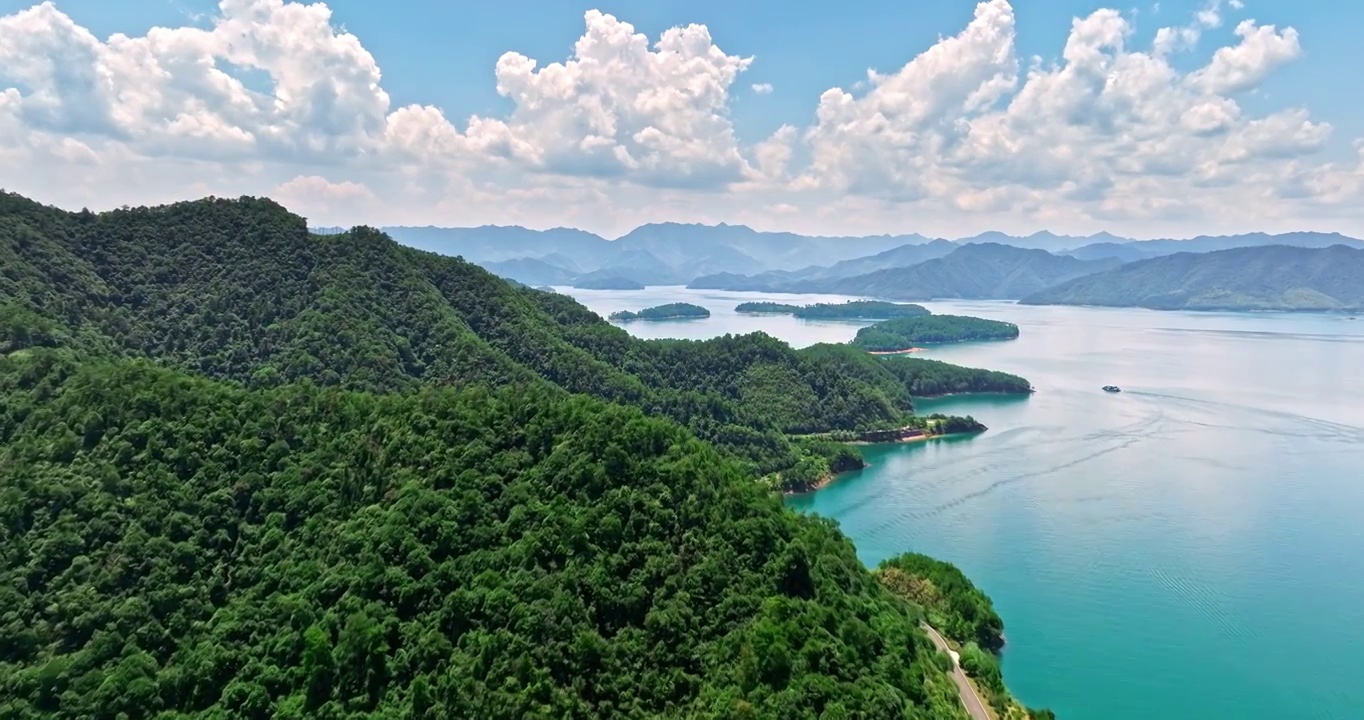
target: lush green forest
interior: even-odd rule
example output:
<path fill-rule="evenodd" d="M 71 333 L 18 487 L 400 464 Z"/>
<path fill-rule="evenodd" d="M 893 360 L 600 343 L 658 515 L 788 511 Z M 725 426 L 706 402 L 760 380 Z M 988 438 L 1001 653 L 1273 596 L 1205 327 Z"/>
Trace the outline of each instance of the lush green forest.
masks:
<path fill-rule="evenodd" d="M 696 342 L 647 342 L 633 338 L 568 297 L 513 286 L 470 263 L 401 246 L 368 227 L 326 236 L 310 236 L 303 221 L 268 199 L 216 199 L 102 213 L 69 213 L 0 193 L 0 305 L 12 305 L 11 316 L 33 327 L 46 322 L 67 346 L 118 357 L 150 357 L 166 365 L 259 388 L 306 380 L 323 386 L 372 391 L 412 390 L 426 384 L 546 384 L 547 391 L 585 393 L 675 419 L 774 485 L 802 486 L 813 466 L 826 468 L 840 457 L 811 457 L 813 450 L 790 442 L 789 434 L 902 426 L 913 410 L 907 386 L 884 367 L 859 365 L 845 353 L 799 352 L 762 333 Z"/>
<path fill-rule="evenodd" d="M 878 571 L 881 581 L 908 596 L 926 610 L 929 622 L 945 636 L 961 644 L 972 642 L 992 652 L 998 652 L 1003 646 L 1003 622 L 994 610 L 990 599 L 972 584 L 959 569 L 948 563 L 917 553 L 907 553 L 882 563 Z"/>
<path fill-rule="evenodd" d="M 711 314 L 709 310 L 703 307 L 689 303 L 677 302 L 643 309 L 639 311 L 620 311 L 612 313 L 609 319 L 619 321 L 648 320 L 691 319 L 709 318 Z"/>
<path fill-rule="evenodd" d="M 859 330 L 852 343 L 858 347 L 876 352 L 905 350 L 921 345 L 987 340 L 1017 339 L 1019 331 L 1015 324 L 966 316 L 940 315 L 899 318 L 881 322 Z"/>
<path fill-rule="evenodd" d="M 501 390 L 432 388 L 384 396 L 301 383 L 253 391 L 134 361 L 70 363 L 61 351 L 30 348 L 0 359 L 0 462 L 0 577 L 0 715 L 7 717 L 661 717 L 959 717 L 941 665 L 915 627 L 920 614 L 879 587 L 832 524 L 790 513 L 738 468 L 670 422 L 597 401 L 512 386 Z"/>
<path fill-rule="evenodd" d="M 1248 247 L 1203 253 L 1180 253 L 1139 261 L 1109 271 L 1072 280 L 1025 297 L 1022 303 L 1140 307 L 1167 310 L 1207 310 L 1364 311 L 1364 250 L 1340 245 L 1321 248 L 1307 248 L 1282 246 Z"/>
<path fill-rule="evenodd" d="M 1032 392 L 1031 384 L 1024 378 L 1004 372 L 965 367 L 934 360 L 897 355 L 878 357 L 890 371 L 904 382 L 914 397 L 933 397 L 951 394 L 972 393 L 1015 393 L 1020 394 Z"/>
<path fill-rule="evenodd" d="M 916 421 L 921 421 L 922 425 L 929 435 L 944 435 L 981 432 L 987 428 L 972 416 L 951 416 L 938 413 L 934 413 L 926 416 L 916 416 Z"/>
<path fill-rule="evenodd" d="M 832 523 L 785 510 L 769 486 L 795 486 L 862 463 L 852 447 L 806 434 L 968 419 L 913 418 L 909 384 L 884 362 L 848 345 L 799 350 L 760 333 L 701 341 L 637 341 L 567 297 L 510 285 L 463 261 L 400 247 L 374 229 L 310 236 L 301 219 L 266 200 L 213 200 L 102 213 L 68 213 L 0 194 L 0 513 L 0 717 L 163 718 L 183 717 L 964 718 L 946 668 L 918 628 L 925 611 L 876 580 Z"/>
<path fill-rule="evenodd" d="M 1012 698 L 1004 684 L 999 663 L 999 653 L 1004 644 L 1003 623 L 988 597 L 972 584 L 960 570 L 951 564 L 918 553 L 907 553 L 882 562 L 876 572 L 878 579 L 895 594 L 909 600 L 924 612 L 927 621 L 958 648 L 963 668 L 985 692 L 988 701 L 1001 716 L 1029 716 L 1035 718 L 1054 718 L 1049 710 L 1026 710 Z"/>
<path fill-rule="evenodd" d="M 770 302 L 747 302 L 736 305 L 735 312 L 762 314 L 790 314 L 802 319 L 886 319 L 902 317 L 929 315 L 929 311 L 921 305 L 859 300 L 842 303 L 821 303 L 801 306 Z"/>

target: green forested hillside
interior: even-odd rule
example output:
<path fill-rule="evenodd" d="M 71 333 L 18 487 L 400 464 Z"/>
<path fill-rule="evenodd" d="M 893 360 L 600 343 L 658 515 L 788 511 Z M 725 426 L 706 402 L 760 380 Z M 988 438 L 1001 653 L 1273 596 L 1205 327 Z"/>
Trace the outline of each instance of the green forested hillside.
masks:
<path fill-rule="evenodd" d="M 882 562 L 875 573 L 880 581 L 896 595 L 907 599 L 925 612 L 926 619 L 958 649 L 963 670 L 974 679 L 999 717 L 1055 718 L 1049 710 L 1028 710 L 1013 698 L 1004 684 L 998 656 L 1004 644 L 1002 620 L 994 610 L 992 602 L 955 566 L 918 553 L 906 553 Z"/>
<path fill-rule="evenodd" d="M 0 196 L 0 290 L 2 313 L 67 328 L 69 345 L 84 351 L 153 358 L 172 367 L 263 388 L 306 379 L 322 385 L 373 391 L 409 390 L 427 383 L 551 383 L 554 390 L 587 393 L 671 417 L 743 462 L 756 474 L 767 475 L 796 467 L 809 451 L 792 445 L 785 434 L 897 426 L 913 411 L 906 391 L 894 376 L 882 373 L 873 383 L 852 380 L 815 357 L 760 334 L 690 343 L 648 342 L 635 339 L 566 297 L 514 287 L 469 262 L 401 247 L 380 232 L 364 228 L 326 236 L 309 235 L 303 220 L 267 199 L 208 200 L 102 213 L 67 213 L 7 193 Z M 787 476 L 782 481 L 800 485 L 814 478 Z"/>
<path fill-rule="evenodd" d="M 670 423 L 601 402 L 522 389 L 433 389 L 383 396 L 306 384 L 247 390 L 134 361 L 71 365 L 56 351 L 38 348 L 0 358 L 0 466 L 0 717 L 567 717 L 959 718 L 939 660 L 916 629 L 918 611 L 879 588 L 833 525 L 791 513 L 732 464 Z"/>
<path fill-rule="evenodd" d="M 763 334 L 702 341 L 637 341 L 565 296 L 514 287 L 464 262 L 400 247 L 373 230 L 310 236 L 301 219 L 266 200 L 213 200 L 103 213 L 68 213 L 0 194 L 0 717 L 27 718 L 962 718 L 946 664 L 920 632 L 921 606 L 877 581 L 832 523 L 790 512 L 756 477 L 766 475 L 799 485 L 858 461 L 848 446 L 796 434 L 900 424 L 911 412 L 910 380 L 850 345 L 797 351 Z"/>
<path fill-rule="evenodd" d="M 1025 297 L 1021 303 L 1141 307 L 1165 310 L 1278 310 L 1287 311 L 1364 310 L 1364 250 L 1341 245 L 1319 248 L 1279 246 L 1248 247 L 1203 253 L 1179 253 L 1136 262 L 1102 273 L 1076 279 Z"/>

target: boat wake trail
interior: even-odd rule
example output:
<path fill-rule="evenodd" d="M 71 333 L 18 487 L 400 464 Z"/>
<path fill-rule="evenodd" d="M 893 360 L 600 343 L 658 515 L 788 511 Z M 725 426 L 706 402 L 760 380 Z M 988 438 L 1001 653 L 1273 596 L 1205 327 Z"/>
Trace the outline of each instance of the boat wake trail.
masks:
<path fill-rule="evenodd" d="M 1272 426 L 1245 424 L 1206 423 L 1189 419 L 1182 421 L 1194 425 L 1299 438 L 1308 437 L 1330 441 L 1354 444 L 1364 442 L 1364 427 L 1335 422 L 1302 414 L 1266 409 L 1262 407 L 1195 398 L 1171 394 L 1133 390 L 1129 395 L 1179 404 L 1186 407 L 1207 411 L 1223 411 L 1216 414 L 1220 417 L 1237 417 L 1281 421 Z"/>
<path fill-rule="evenodd" d="M 1149 436 L 1132 436 L 1121 442 L 1062 463 L 1051 465 L 1041 470 L 1011 475 L 995 480 L 976 490 L 956 497 L 951 500 L 908 514 L 907 519 L 923 519 L 932 517 L 997 491 L 1010 485 L 1077 466 L 1134 445 Z"/>

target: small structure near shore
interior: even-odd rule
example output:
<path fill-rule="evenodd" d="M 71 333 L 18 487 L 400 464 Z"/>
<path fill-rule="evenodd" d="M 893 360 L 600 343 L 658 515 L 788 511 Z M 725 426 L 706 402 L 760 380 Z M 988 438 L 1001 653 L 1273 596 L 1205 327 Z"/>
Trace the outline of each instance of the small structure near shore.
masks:
<path fill-rule="evenodd" d="M 885 443 L 900 442 L 925 436 L 925 430 L 910 425 L 902 428 L 874 431 L 865 431 L 859 434 L 858 441 L 869 443 Z"/>

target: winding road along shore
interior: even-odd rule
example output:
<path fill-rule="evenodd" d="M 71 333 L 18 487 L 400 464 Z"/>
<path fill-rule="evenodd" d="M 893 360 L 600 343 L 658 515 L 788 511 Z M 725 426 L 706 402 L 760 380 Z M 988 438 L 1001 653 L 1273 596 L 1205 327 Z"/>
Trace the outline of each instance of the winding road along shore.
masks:
<path fill-rule="evenodd" d="M 951 657 L 953 662 L 952 677 L 958 688 L 960 699 L 973 720 L 992 720 L 986 705 L 976 692 L 959 664 L 958 655 L 951 650 L 946 640 L 933 628 L 926 624 L 922 626 L 935 646 L 941 651 L 946 653 Z"/>

